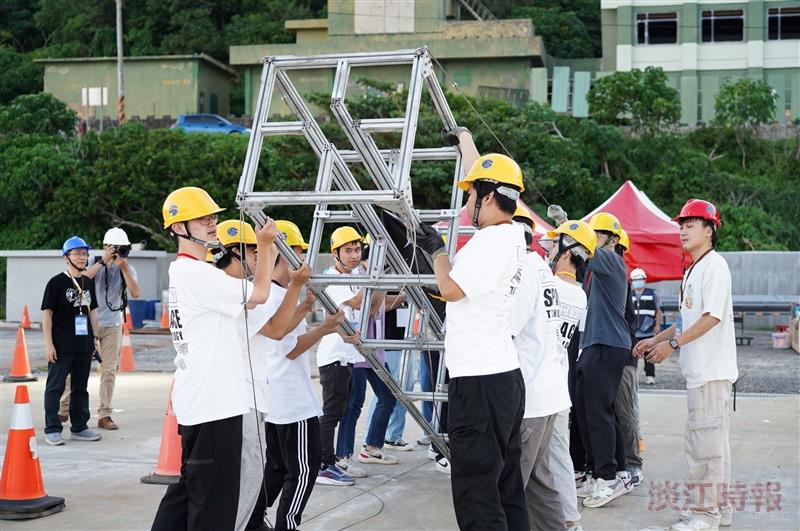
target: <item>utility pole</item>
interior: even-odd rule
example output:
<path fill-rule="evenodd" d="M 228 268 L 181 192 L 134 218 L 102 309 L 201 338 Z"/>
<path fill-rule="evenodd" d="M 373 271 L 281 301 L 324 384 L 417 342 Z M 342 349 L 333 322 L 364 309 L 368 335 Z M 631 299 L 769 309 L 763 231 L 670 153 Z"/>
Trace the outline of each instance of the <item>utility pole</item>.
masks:
<path fill-rule="evenodd" d="M 123 74 L 123 37 L 122 14 L 122 8 L 123 0 L 116 0 L 116 30 L 117 52 L 117 72 L 118 94 L 118 120 L 120 126 L 126 123 L 125 111 L 125 96 Z"/>

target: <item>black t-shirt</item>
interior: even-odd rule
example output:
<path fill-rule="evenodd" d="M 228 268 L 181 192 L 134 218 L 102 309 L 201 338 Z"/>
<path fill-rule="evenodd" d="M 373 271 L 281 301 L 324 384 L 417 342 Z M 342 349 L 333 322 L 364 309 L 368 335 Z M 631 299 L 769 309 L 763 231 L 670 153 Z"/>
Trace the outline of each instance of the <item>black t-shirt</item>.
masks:
<path fill-rule="evenodd" d="M 84 276 L 73 279 L 63 272 L 50 279 L 46 286 L 40 310 L 49 310 L 53 311 L 52 320 L 52 338 L 57 354 L 62 352 L 87 353 L 92 352 L 94 347 L 93 338 L 94 334 L 89 316 L 89 310 L 97 308 L 97 299 L 93 280 Z M 88 331 L 87 335 L 76 336 L 76 321 L 75 316 L 82 315 L 86 317 Z"/>

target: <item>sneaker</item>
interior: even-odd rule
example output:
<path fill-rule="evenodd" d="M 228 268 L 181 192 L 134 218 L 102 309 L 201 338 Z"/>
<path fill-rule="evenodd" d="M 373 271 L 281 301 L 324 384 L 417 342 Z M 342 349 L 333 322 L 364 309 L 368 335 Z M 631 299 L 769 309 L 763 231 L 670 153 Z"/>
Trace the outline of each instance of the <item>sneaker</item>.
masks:
<path fill-rule="evenodd" d="M 617 479 L 621 480 L 626 489 L 626 494 L 631 491 L 632 491 L 634 486 L 631 474 L 629 471 L 625 470 L 626 471 L 617 471 Z"/>
<path fill-rule="evenodd" d="M 109 430 L 116 430 L 119 428 L 116 424 L 111 418 L 110 416 L 99 418 L 98 423 L 98 428 Z"/>
<path fill-rule="evenodd" d="M 655 377 L 651 376 L 647 376 L 646 379 L 646 384 L 648 385 L 652 385 L 656 384 L 656 380 Z"/>
<path fill-rule="evenodd" d="M 614 480 L 605 480 L 601 478 L 595 481 L 595 485 L 591 494 L 583 500 L 583 506 L 589 508 L 595 508 L 600 507 L 629 492 L 630 490 L 622 479 L 618 478 Z"/>
<path fill-rule="evenodd" d="M 325 468 L 320 470 L 317 477 L 316 484 L 330 485 L 335 486 L 350 486 L 355 484 L 354 480 L 335 465 L 330 465 Z"/>
<path fill-rule="evenodd" d="M 362 463 L 369 464 L 376 464 L 391 465 L 398 464 L 398 459 L 387 455 L 381 449 L 369 450 L 365 447 L 363 447 L 358 456 L 358 460 Z"/>
<path fill-rule="evenodd" d="M 352 478 L 363 478 L 367 477 L 367 473 L 362 469 L 356 465 L 353 464 L 351 457 L 345 457 L 336 462 L 336 466 L 345 473 Z"/>
<path fill-rule="evenodd" d="M 732 525 L 733 507 L 729 505 L 719 507 L 720 520 L 719 518 L 719 527 L 728 527 Z M 694 514 L 691 510 L 685 510 L 680 512 L 680 521 L 686 521 L 691 520 Z"/>
<path fill-rule="evenodd" d="M 628 469 L 631 486 L 635 487 L 639 485 L 643 482 L 643 476 L 641 468 L 636 467 L 632 467 Z"/>
<path fill-rule="evenodd" d="M 439 472 L 443 473 L 447 475 L 451 475 L 451 469 L 449 460 L 443 456 L 436 460 L 435 466 L 435 470 Z"/>
<path fill-rule="evenodd" d="M 432 445 L 430 445 L 427 452 L 427 458 L 430 460 L 436 460 L 439 455 L 438 450 Z"/>
<path fill-rule="evenodd" d="M 427 435 L 423 435 L 416 440 L 417 444 L 421 446 L 427 446 L 431 444 L 431 440 L 430 439 Z"/>
<path fill-rule="evenodd" d="M 585 471 L 575 471 L 574 474 L 576 489 L 581 487 L 586 481 L 589 476 Z"/>
<path fill-rule="evenodd" d="M 413 451 L 413 446 L 405 441 L 401 438 L 394 441 L 385 440 L 385 447 L 392 450 L 397 451 Z"/>
<path fill-rule="evenodd" d="M 595 485 L 595 480 L 590 474 L 586 474 L 586 477 L 581 486 L 576 488 L 577 496 L 580 498 L 586 498 L 591 495 Z"/>
<path fill-rule="evenodd" d="M 721 512 L 713 513 L 692 513 L 682 512 L 680 521 L 669 527 L 670 531 L 688 531 L 711 530 L 717 530 L 720 524 L 721 516 Z M 687 516 L 689 518 L 683 518 Z"/>
<path fill-rule="evenodd" d="M 45 433 L 45 442 L 50 445 L 57 446 L 65 444 L 65 440 L 60 432 L 55 432 L 51 433 Z"/>
<path fill-rule="evenodd" d="M 79 432 L 71 432 L 71 440 L 82 441 L 97 441 L 101 439 L 101 435 L 88 428 L 86 428 Z"/>

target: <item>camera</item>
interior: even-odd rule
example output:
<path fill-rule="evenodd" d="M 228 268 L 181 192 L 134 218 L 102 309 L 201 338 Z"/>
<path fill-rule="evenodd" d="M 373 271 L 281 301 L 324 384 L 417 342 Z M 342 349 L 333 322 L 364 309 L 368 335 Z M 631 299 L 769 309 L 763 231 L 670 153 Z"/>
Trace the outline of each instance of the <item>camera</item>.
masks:
<path fill-rule="evenodd" d="M 130 252 L 130 246 L 120 245 L 115 245 L 114 248 L 114 253 L 118 256 L 122 258 L 127 258 Z"/>

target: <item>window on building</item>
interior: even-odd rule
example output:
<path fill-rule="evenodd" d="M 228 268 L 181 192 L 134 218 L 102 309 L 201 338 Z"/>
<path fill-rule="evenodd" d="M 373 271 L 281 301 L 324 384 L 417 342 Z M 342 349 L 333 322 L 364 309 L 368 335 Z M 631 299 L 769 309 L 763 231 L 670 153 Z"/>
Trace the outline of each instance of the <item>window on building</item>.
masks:
<path fill-rule="evenodd" d="M 784 8 L 770 8 L 768 11 L 768 40 L 800 39 L 800 7 L 786 7 Z"/>
<path fill-rule="evenodd" d="M 678 20 L 677 13 L 673 12 L 667 13 L 641 13 L 636 15 L 637 44 L 644 45 L 667 44 L 673 44 L 677 43 Z"/>
<path fill-rule="evenodd" d="M 702 11 L 701 18 L 702 42 L 735 42 L 744 40 L 744 15 L 742 10 L 717 10 L 713 11 Z"/>
<path fill-rule="evenodd" d="M 525 89 L 515 89 L 499 87 L 479 86 L 478 89 L 478 96 L 482 98 L 501 99 L 506 101 L 515 105 L 524 105 L 529 99 L 529 91 Z"/>

